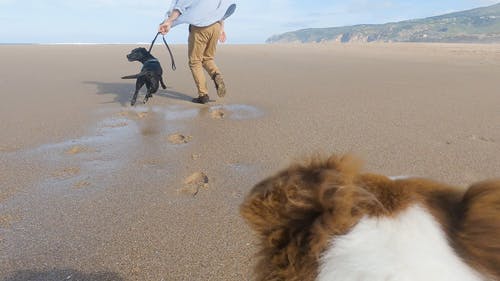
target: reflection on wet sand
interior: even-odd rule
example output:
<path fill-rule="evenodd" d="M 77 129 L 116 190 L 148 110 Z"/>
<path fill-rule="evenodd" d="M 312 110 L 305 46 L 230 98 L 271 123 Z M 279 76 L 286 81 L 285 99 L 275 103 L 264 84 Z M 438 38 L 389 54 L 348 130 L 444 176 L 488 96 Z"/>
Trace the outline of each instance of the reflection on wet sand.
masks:
<path fill-rule="evenodd" d="M 153 157 L 169 157 L 176 147 L 167 144 L 188 144 L 195 136 L 187 135 L 182 133 L 182 129 L 188 126 L 184 121 L 197 118 L 206 119 L 214 119 L 214 114 L 221 119 L 241 120 L 257 118 L 263 115 L 263 111 L 256 107 L 242 104 L 232 105 L 215 105 L 207 107 L 194 107 L 189 105 L 145 106 L 131 107 L 111 114 L 111 116 L 100 121 L 91 130 L 91 134 L 78 138 L 55 143 L 45 144 L 35 148 L 15 151 L 0 151 L 0 153 L 12 159 L 31 159 L 32 163 L 42 163 L 46 174 L 41 176 L 38 182 L 41 186 L 46 186 L 70 185 L 77 188 L 93 186 L 87 179 L 92 178 L 107 178 L 115 172 L 128 168 L 130 163 L 147 162 Z M 175 165 L 175 161 L 166 159 L 171 165 Z M 165 154 L 156 154 L 167 150 L 172 151 Z M 147 149 L 155 146 L 158 149 Z"/>
<path fill-rule="evenodd" d="M 197 214 L 196 204 L 205 204 L 207 198 L 221 191 L 221 183 L 224 179 L 213 176 L 218 169 L 231 173 L 227 178 L 231 179 L 247 175 L 253 167 L 242 164 L 230 164 L 217 149 L 200 145 L 210 124 L 219 126 L 228 119 L 235 121 L 261 116 L 261 110 L 250 106 L 230 105 L 217 105 L 209 107 L 194 107 L 190 105 L 142 106 L 109 111 L 104 118 L 94 124 L 84 136 L 15 151 L 0 151 L 1 163 L 13 164 L 27 170 L 31 167 L 37 167 L 28 184 L 22 185 L 19 191 L 2 188 L 0 192 L 0 235 L 8 255 L 0 258 L 0 269 L 5 270 L 2 266 L 3 261 L 18 259 L 27 264 L 32 263 L 31 257 L 40 252 L 54 252 L 53 256 L 44 256 L 43 261 L 52 261 L 59 257 L 76 256 L 74 265 L 78 263 L 92 263 L 94 256 L 102 257 L 140 243 L 145 253 L 152 248 L 170 252 L 173 244 L 171 230 L 178 231 L 184 221 L 181 216 L 175 214 L 179 209 L 176 204 L 193 204 L 192 212 Z M 145 227 L 154 228 L 162 226 L 168 228 L 157 231 L 159 237 L 154 245 L 145 245 L 149 240 L 142 239 L 142 233 L 153 235 L 156 231 L 143 231 Z M 220 110 L 224 115 L 224 119 L 214 122 L 210 112 Z M 126 272 L 135 266 L 134 262 L 126 261 L 118 271 Z M 219 212 L 218 216 L 223 217 L 224 208 L 212 210 L 210 205 L 203 207 L 211 214 Z M 127 238 L 134 235 L 141 235 L 129 244 Z M 236 198 L 233 189 L 227 199 L 231 201 Z M 197 227 L 194 223 L 188 231 L 194 232 Z M 141 261 L 150 264 L 148 258 L 141 257 Z M 197 217 L 188 211 L 187 217 Z M 14 274 L 16 268 L 7 269 Z M 165 246 L 155 246 L 164 242 Z M 160 255 L 168 258 L 168 253 Z M 172 224 L 176 227 L 166 227 Z"/>

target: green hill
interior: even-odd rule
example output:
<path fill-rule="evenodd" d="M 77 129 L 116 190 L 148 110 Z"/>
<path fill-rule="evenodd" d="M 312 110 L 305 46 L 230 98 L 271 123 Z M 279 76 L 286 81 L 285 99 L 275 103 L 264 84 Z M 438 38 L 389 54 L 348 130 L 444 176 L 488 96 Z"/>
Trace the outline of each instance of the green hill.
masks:
<path fill-rule="evenodd" d="M 320 42 L 326 42 L 331 41 L 344 43 L 353 42 L 431 42 L 496 43 L 500 43 L 500 3 L 491 6 L 422 19 L 404 21 L 400 22 L 372 25 L 361 25 L 327 28 L 316 28 L 304 29 L 273 36 L 266 41 L 268 43 L 284 43 L 299 42 L 303 43 Z"/>

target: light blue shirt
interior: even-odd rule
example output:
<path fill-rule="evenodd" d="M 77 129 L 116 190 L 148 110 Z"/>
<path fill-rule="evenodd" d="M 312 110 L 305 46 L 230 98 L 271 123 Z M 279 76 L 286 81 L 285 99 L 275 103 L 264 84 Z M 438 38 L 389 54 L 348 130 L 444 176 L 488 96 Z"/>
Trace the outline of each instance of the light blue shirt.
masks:
<path fill-rule="evenodd" d="M 235 0 L 173 0 L 170 8 L 167 13 L 167 17 L 171 14 L 173 10 L 178 10 L 182 14 L 171 24 L 174 26 L 181 24 L 189 24 L 200 27 L 208 26 L 218 21 L 224 20 L 233 14 L 236 8 Z"/>

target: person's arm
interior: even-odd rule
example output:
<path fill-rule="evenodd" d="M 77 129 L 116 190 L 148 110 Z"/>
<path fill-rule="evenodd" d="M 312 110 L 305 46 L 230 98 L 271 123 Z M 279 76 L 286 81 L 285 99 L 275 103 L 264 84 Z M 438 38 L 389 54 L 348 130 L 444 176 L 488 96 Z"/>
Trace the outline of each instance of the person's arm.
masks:
<path fill-rule="evenodd" d="M 222 19 L 220 22 L 221 26 L 221 30 L 219 38 L 219 42 L 224 43 L 226 40 L 227 39 L 226 34 L 224 28 L 224 22 Z"/>
<path fill-rule="evenodd" d="M 172 6 L 171 7 L 171 11 L 169 14 L 167 19 L 161 24 L 160 23 L 159 32 L 164 35 L 168 33 L 170 30 L 174 21 L 189 8 L 193 4 L 193 0 L 173 0 Z"/>
<path fill-rule="evenodd" d="M 181 14 L 181 13 L 178 9 L 174 9 L 170 14 L 168 18 L 159 26 L 159 32 L 164 35 L 168 33 L 170 31 L 172 24 Z"/>

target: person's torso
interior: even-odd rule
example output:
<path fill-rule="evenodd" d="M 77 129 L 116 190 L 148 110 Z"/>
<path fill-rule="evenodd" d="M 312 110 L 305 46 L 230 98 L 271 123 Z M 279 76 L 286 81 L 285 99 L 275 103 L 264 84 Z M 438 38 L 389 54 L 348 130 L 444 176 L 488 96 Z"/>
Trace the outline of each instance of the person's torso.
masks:
<path fill-rule="evenodd" d="M 201 27 L 208 26 L 228 16 L 227 13 L 231 5 L 234 5 L 233 1 L 223 0 L 193 0 L 189 6 L 185 9 L 183 14 L 177 19 L 177 24 L 185 23 Z M 233 7 L 231 12 L 234 11 L 234 7 Z"/>

